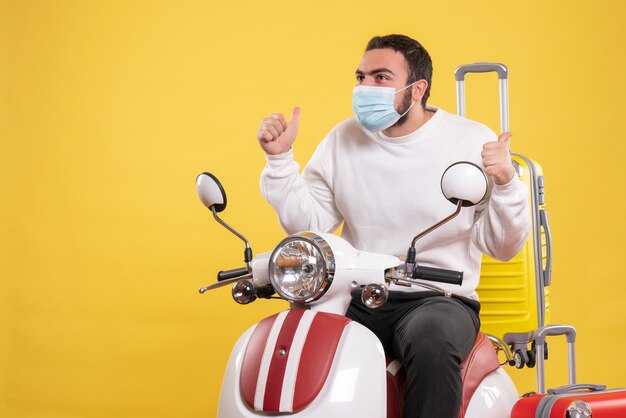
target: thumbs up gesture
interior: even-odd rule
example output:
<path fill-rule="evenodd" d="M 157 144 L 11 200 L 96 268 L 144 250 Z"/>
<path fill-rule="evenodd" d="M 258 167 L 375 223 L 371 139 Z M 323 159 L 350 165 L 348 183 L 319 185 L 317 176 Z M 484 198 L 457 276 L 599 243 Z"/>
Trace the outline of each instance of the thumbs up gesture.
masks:
<path fill-rule="evenodd" d="M 500 135 L 497 141 L 488 142 L 483 145 L 482 158 L 485 169 L 487 175 L 493 176 L 494 180 L 497 185 L 503 185 L 511 181 L 515 174 L 508 148 L 508 141 L 511 136 L 511 132 L 505 132 Z"/>
<path fill-rule="evenodd" d="M 260 127 L 257 132 L 256 137 L 265 153 L 271 155 L 276 155 L 286 153 L 291 147 L 297 136 L 299 120 L 301 111 L 299 107 L 294 107 L 289 124 L 286 120 L 283 114 L 275 113 L 263 119 Z"/>

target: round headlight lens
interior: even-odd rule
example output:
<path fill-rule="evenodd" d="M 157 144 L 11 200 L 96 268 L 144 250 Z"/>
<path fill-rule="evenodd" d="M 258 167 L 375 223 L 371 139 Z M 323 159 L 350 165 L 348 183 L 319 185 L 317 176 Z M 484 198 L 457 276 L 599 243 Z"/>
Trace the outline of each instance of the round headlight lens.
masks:
<path fill-rule="evenodd" d="M 325 241 L 311 233 L 310 237 L 300 234 L 286 239 L 278 245 L 271 257 L 269 267 L 269 274 L 271 282 L 278 294 L 289 301 L 300 302 L 309 302 L 317 299 L 322 296 L 330 285 L 332 278 L 333 262 L 327 258 L 332 258 L 332 254 Z M 319 246 L 320 242 L 316 242 L 314 238 L 318 238 L 325 245 Z"/>

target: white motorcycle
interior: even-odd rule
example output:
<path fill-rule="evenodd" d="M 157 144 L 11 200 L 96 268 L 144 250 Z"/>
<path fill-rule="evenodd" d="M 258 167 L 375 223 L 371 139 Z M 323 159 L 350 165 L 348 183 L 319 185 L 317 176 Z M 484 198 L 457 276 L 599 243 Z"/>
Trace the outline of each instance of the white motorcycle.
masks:
<path fill-rule="evenodd" d="M 452 214 L 414 238 L 406 258 L 357 250 L 340 237 L 327 233 L 303 232 L 286 237 L 273 251 L 253 257 L 249 242 L 217 216 L 226 206 L 226 195 L 219 181 L 208 172 L 197 176 L 196 187 L 200 199 L 212 212 L 215 219 L 245 242 L 245 267 L 219 272 L 217 283 L 200 289 L 200 293 L 233 283 L 232 296 L 237 303 L 246 304 L 260 298 L 280 297 L 290 302 L 290 309 L 262 320 L 244 333 L 233 348 L 223 380 L 217 416 L 222 418 L 276 416 L 323 418 L 347 416 L 380 418 L 402 417 L 403 382 L 401 366 L 397 360 L 386 359 L 381 343 L 370 330 L 344 316 L 353 296 L 359 294 L 364 304 L 374 310 L 386 302 L 390 283 L 405 286 L 420 286 L 453 298 L 452 293 L 437 286 L 433 282 L 461 285 L 463 273 L 417 265 L 415 261 L 415 243 L 419 239 L 458 215 L 464 206 L 475 205 L 485 197 L 488 181 L 482 170 L 472 163 L 461 162 L 451 165 L 442 175 L 441 188 L 446 198 L 457 207 Z M 474 348 L 464 361 L 462 372 L 464 387 L 460 418 L 507 418 L 518 397 L 518 391 L 502 367 L 492 343 L 497 344 L 511 360 L 508 345 L 480 332 Z"/>

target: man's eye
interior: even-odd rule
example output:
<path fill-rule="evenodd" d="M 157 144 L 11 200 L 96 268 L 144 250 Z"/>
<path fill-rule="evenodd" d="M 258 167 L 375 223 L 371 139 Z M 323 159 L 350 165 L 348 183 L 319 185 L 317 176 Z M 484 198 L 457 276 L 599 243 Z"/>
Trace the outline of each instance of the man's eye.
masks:
<path fill-rule="evenodd" d="M 384 75 L 377 75 L 377 79 L 380 80 L 388 80 L 388 78 Z"/>
<path fill-rule="evenodd" d="M 364 76 L 362 75 L 358 75 L 357 74 L 356 79 L 358 82 L 362 82 L 364 80 Z"/>

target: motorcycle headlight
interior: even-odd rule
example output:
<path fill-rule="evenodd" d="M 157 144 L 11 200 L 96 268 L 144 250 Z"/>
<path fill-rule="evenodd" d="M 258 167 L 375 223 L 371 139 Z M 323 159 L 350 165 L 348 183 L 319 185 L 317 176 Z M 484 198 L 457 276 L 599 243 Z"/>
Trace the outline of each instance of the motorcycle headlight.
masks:
<path fill-rule="evenodd" d="M 292 302 L 311 302 L 322 297 L 330 287 L 334 276 L 335 262 L 332 250 L 326 241 L 318 235 L 308 232 L 293 235 L 283 240 L 275 249 L 270 257 L 269 268 L 269 277 L 274 288 L 281 297 Z"/>

